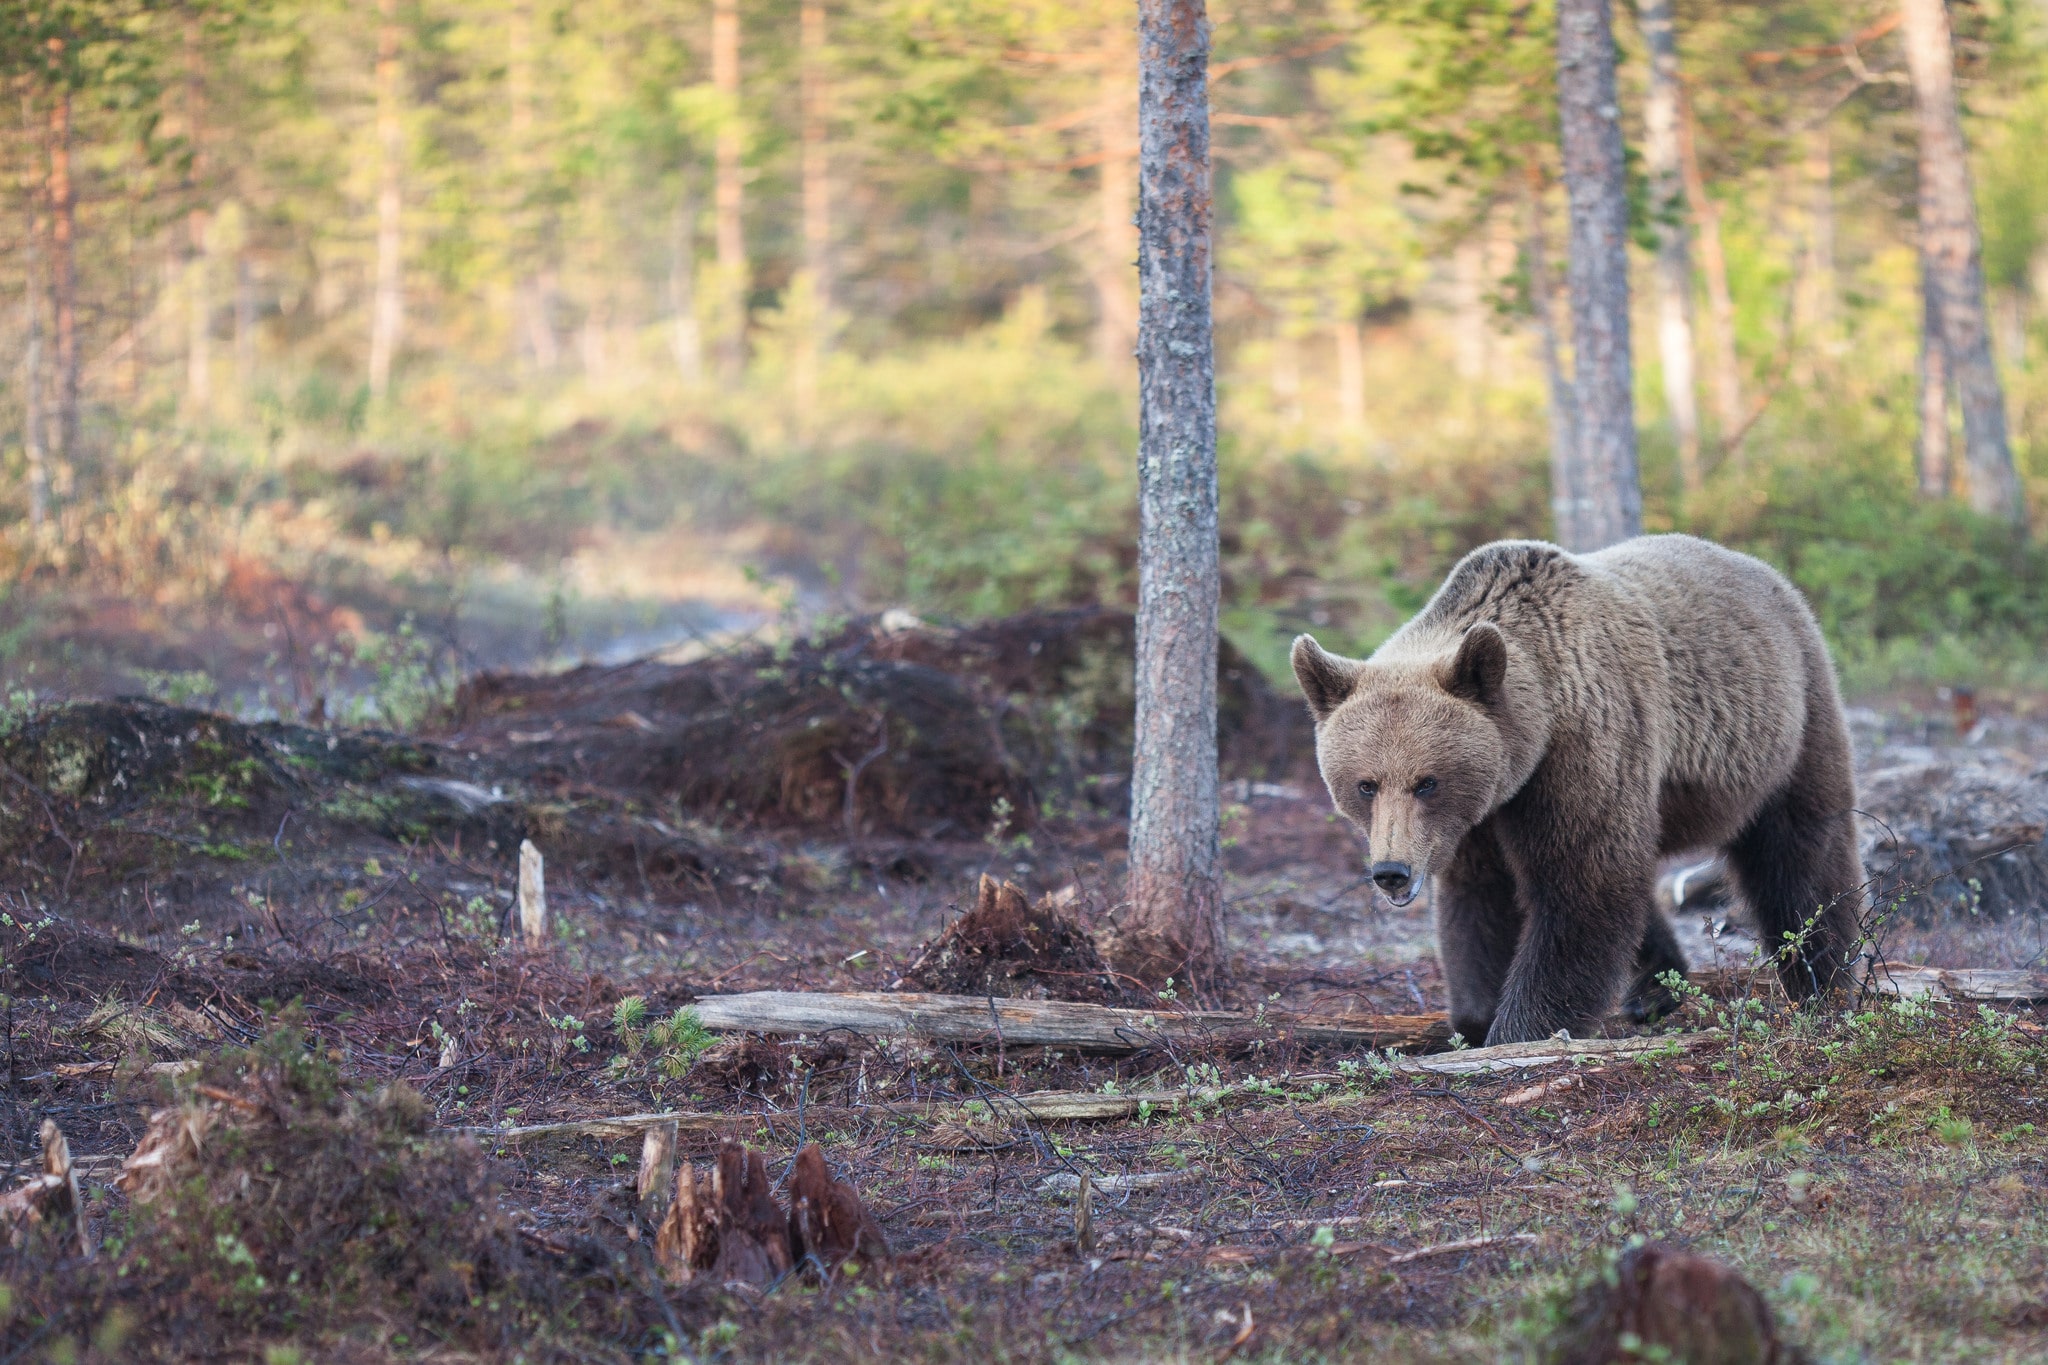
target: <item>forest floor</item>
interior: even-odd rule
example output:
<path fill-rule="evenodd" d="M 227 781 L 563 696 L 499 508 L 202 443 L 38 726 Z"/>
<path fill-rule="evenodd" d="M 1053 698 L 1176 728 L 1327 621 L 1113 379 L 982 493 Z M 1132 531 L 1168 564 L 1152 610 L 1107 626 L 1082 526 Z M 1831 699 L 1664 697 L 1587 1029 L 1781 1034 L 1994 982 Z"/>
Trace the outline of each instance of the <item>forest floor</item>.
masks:
<path fill-rule="evenodd" d="M 1692 999 L 1656 1032 L 1722 1031 L 1629 1059 L 1469 1076 L 1399 1072 L 1371 1054 L 1301 1046 L 1284 1026 L 1203 1044 L 1163 1031 L 1129 1054 L 857 1035 L 710 1038 L 675 1012 L 717 993 L 889 989 L 993 874 L 1101 933 L 1114 926 L 1128 732 L 1128 618 L 1073 612 L 951 632 L 870 621 L 824 639 L 698 660 L 479 678 L 417 735 L 234 720 L 148 701 L 80 702 L 10 712 L 0 739 L 0 845 L 7 1074 L 0 1137 L 26 1174 L 53 1119 L 80 1163 L 95 1260 L 47 1227 L 1 1252 L 0 1342 L 10 1358 L 486 1359 L 1538 1359 L 1576 1289 L 1639 1236 L 1727 1260 L 1766 1294 L 1788 1338 L 1824 1361 L 2048 1359 L 2048 1010 L 1866 1000 L 1795 1016 L 1772 986 Z M 1398 911 L 1371 898 L 1354 843 L 1314 781 L 1300 708 L 1228 657 L 1222 695 L 1232 976 L 1205 1000 L 1097 977 L 1087 990 L 1162 1015 L 1193 1006 L 1409 1015 L 1443 1008 L 1425 900 Z M 878 1217 L 893 1255 L 825 1283 L 798 1274 L 765 1291 L 662 1281 L 633 1192 L 638 1136 L 503 1137 L 505 1128 L 669 1109 L 734 1116 L 681 1133 L 682 1154 L 702 1166 L 729 1137 L 763 1151 L 778 1179 L 810 1141 Z M 2048 697 L 1984 696 L 1963 720 L 1947 698 L 1871 698 L 1853 714 L 1863 771 L 2048 771 Z M 1943 966 L 2041 967 L 2044 905 L 1971 903 L 1960 913 L 1903 914 L 1882 929 L 1887 958 Z M 180 1179 L 143 1205 L 113 1181 L 163 1105 L 217 1115 Z M 1203 1098 L 1106 1121 L 1019 1121 L 1001 1097 L 1040 1090 L 1200 1092 Z M 512 933 L 520 841 L 544 852 L 553 941 L 533 949 Z M 1678 916 L 1695 966 L 1746 964 L 1739 912 Z M 1074 1181 L 1092 1175 L 1092 1246 L 1077 1247 Z"/>

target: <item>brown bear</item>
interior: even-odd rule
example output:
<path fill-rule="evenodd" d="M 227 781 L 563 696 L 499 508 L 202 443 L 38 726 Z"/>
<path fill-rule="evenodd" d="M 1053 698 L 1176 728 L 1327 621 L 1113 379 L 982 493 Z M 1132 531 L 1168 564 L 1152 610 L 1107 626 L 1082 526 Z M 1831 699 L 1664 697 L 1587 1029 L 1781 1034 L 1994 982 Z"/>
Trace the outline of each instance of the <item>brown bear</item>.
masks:
<path fill-rule="evenodd" d="M 1469 1041 L 1495 1044 L 1594 1031 L 1632 975 L 1629 1008 L 1640 1017 L 1657 1004 L 1657 974 L 1685 968 L 1681 951 L 1653 899 L 1656 859 L 1684 849 L 1723 849 L 1794 999 L 1804 1000 L 1842 981 L 1858 948 L 1862 876 L 1851 819 L 1854 788 L 1848 733 L 1830 660 L 1816 620 L 1792 584 L 1762 561 L 1689 536 L 1659 534 L 1579 556 L 1542 542 L 1496 541 L 1464 557 L 1424 608 L 1363 662 L 1330 655 L 1306 634 L 1293 642 L 1292 666 L 1315 719 L 1318 763 L 1338 811 L 1366 834 L 1371 878 L 1398 905 L 1434 876 L 1437 936 L 1456 1029 Z"/>

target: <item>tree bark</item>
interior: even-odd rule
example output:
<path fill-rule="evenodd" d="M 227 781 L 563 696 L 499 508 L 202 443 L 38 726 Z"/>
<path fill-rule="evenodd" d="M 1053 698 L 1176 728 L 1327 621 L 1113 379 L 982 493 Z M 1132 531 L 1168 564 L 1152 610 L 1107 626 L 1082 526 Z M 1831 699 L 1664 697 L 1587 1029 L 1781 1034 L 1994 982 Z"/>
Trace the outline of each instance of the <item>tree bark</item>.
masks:
<path fill-rule="evenodd" d="M 1832 139 L 1828 124 L 1823 120 L 1809 135 L 1805 158 L 1810 199 L 1807 283 L 1810 291 L 1809 324 L 1826 353 L 1836 352 L 1835 331 L 1837 304 Z"/>
<path fill-rule="evenodd" d="M 1129 901 L 1119 954 L 1135 974 L 1154 981 L 1170 976 L 1202 991 L 1222 967 L 1216 731 L 1219 580 L 1218 511 L 1212 319 L 1212 194 L 1207 96 L 1209 29 L 1202 0 L 1140 0 L 1139 187 L 1139 591 L 1136 638 L 1136 733 L 1131 795 Z"/>
<path fill-rule="evenodd" d="M 209 291 L 209 213 L 205 201 L 205 171 L 203 56 L 198 13 L 188 11 L 183 25 L 184 71 L 183 91 L 186 133 L 191 147 L 186 192 L 188 197 L 185 287 L 187 311 L 187 397 L 192 416 L 204 417 L 211 403 L 211 301 Z"/>
<path fill-rule="evenodd" d="M 797 329 L 793 358 L 793 387 L 800 417 L 799 428 L 806 431 L 815 413 L 819 368 L 828 337 L 832 282 L 830 272 L 830 196 L 826 56 L 827 27 L 824 0 L 804 0 L 800 7 L 800 169 L 804 267 L 785 298 L 785 316 Z"/>
<path fill-rule="evenodd" d="M 1939 310 L 1929 279 L 1922 278 L 1923 316 L 1917 380 L 1919 421 L 1916 450 L 1919 491 L 1927 499 L 1944 499 L 1950 494 L 1950 437 L 1948 401 L 1950 383 L 1947 350 L 1941 334 Z"/>
<path fill-rule="evenodd" d="M 1345 434 L 1355 434 L 1364 428 L 1366 411 L 1363 344 L 1361 323 L 1355 318 L 1343 318 L 1333 323 L 1331 329 L 1335 349 L 1338 407 L 1340 426 Z"/>
<path fill-rule="evenodd" d="M 51 225 L 51 291 L 55 349 L 55 415 L 52 453 L 57 462 L 71 461 L 75 465 L 79 456 L 78 441 L 79 360 L 78 352 L 75 241 L 75 195 L 71 172 L 71 91 L 61 84 L 54 94 L 48 124 L 49 167 L 47 193 Z"/>
<path fill-rule="evenodd" d="M 1485 242 L 1477 237 L 1459 242 L 1453 253 L 1452 349 L 1454 373 L 1463 380 L 1477 380 L 1485 375 L 1487 367 L 1488 320 L 1486 314 L 1485 281 Z"/>
<path fill-rule="evenodd" d="M 670 314 L 671 350 L 684 382 L 695 385 L 703 380 L 702 344 L 695 297 L 695 207 L 687 168 L 679 177 L 676 200 L 672 210 L 670 241 L 670 265 L 667 286 L 667 303 Z"/>
<path fill-rule="evenodd" d="M 516 282 L 514 286 L 514 329 L 528 361 L 537 371 L 552 371 L 559 364 L 561 347 L 554 325 L 554 302 L 550 275 L 543 267 L 540 223 L 533 202 L 538 172 L 534 133 L 533 22 L 531 4 L 524 0 L 512 6 L 508 14 L 506 83 L 509 108 L 509 134 L 512 183 L 508 206 L 513 235 L 511 251 Z"/>
<path fill-rule="evenodd" d="M 826 66 L 827 23 L 823 0 L 803 0 L 800 12 L 801 185 L 805 268 L 810 274 L 820 307 L 829 307 L 831 293 L 830 226 L 830 173 L 828 135 L 828 93 Z"/>
<path fill-rule="evenodd" d="M 716 347 L 720 378 L 727 383 L 738 381 L 744 367 L 748 273 L 742 221 L 743 201 L 742 161 L 744 132 L 741 120 L 740 25 L 737 0 L 713 0 L 711 59 L 714 90 L 723 98 L 715 141 L 716 177 L 714 195 L 718 317 Z"/>
<path fill-rule="evenodd" d="M 400 32 L 396 11 L 396 0 L 378 0 L 379 20 L 375 74 L 376 106 L 375 128 L 378 162 L 377 231 L 368 378 L 372 397 L 380 401 L 388 394 L 391 371 L 403 323 L 401 211 L 401 165 L 402 153 Z"/>
<path fill-rule="evenodd" d="M 1580 537 L 1576 520 L 1583 496 L 1575 484 L 1581 471 L 1576 456 L 1576 399 L 1562 362 L 1561 349 L 1553 311 L 1553 285 L 1549 273 L 1547 244 L 1542 211 L 1542 171 L 1532 159 L 1527 168 L 1524 191 L 1523 266 L 1548 397 L 1552 507 L 1556 535 L 1560 543 L 1569 544 Z"/>
<path fill-rule="evenodd" d="M 43 231 L 38 194 L 33 175 L 25 176 L 24 296 L 23 437 L 29 489 L 29 512 L 31 528 L 39 537 L 45 530 L 49 515 L 49 474 L 43 434 L 43 339 L 41 299 L 43 287 L 40 244 Z M 25 93 L 22 106 L 24 131 L 31 148 L 34 144 L 34 112 L 30 98 Z"/>
<path fill-rule="evenodd" d="M 1708 379 L 1720 435 L 1724 442 L 1745 425 L 1745 407 L 1735 338 L 1734 309 L 1720 230 L 1720 207 L 1707 193 L 1698 161 L 1694 122 L 1681 88 L 1679 137 L 1684 188 L 1699 238 L 1701 262 L 1709 303 Z"/>
<path fill-rule="evenodd" d="M 1657 239 L 1656 270 L 1659 344 L 1667 406 L 1677 442 L 1682 485 L 1687 492 L 1697 491 L 1702 483 L 1693 319 L 1693 285 L 1680 144 L 1681 90 L 1675 23 L 1670 0 L 1636 0 L 1638 24 L 1650 53 L 1645 112 L 1644 157 L 1649 176 L 1649 209 Z"/>
<path fill-rule="evenodd" d="M 1127 374 L 1139 319 L 1132 295 L 1134 263 L 1138 248 L 1133 220 L 1133 164 L 1127 149 L 1132 111 L 1129 94 L 1130 34 L 1120 23 L 1106 31 L 1103 42 L 1096 122 L 1098 135 L 1098 239 L 1092 280 L 1099 301 L 1094 342 L 1099 360 L 1113 374 Z"/>
<path fill-rule="evenodd" d="M 1955 90 L 1951 36 L 1943 0 L 1904 0 L 1902 28 L 1919 121 L 1919 177 L 1918 206 L 1921 262 L 1929 293 L 1940 320 L 1940 329 L 1963 417 L 1969 497 L 1977 511 L 2002 518 L 2025 530 L 2027 518 L 2025 500 L 2011 455 L 2002 387 L 1990 346 L 1979 232 Z"/>
<path fill-rule="evenodd" d="M 1592 550 L 1641 533 L 1641 500 L 1633 409 L 1629 319 L 1626 174 L 1615 77 L 1616 57 L 1609 0 L 1559 0 L 1557 54 L 1562 161 L 1570 209 L 1569 289 L 1572 309 L 1577 441 L 1575 456 L 1581 472 L 1572 550 Z"/>
<path fill-rule="evenodd" d="M 256 297 L 253 264 L 246 250 L 237 255 L 235 263 L 234 348 L 237 387 L 243 403 L 247 403 L 253 391 L 255 366 Z"/>

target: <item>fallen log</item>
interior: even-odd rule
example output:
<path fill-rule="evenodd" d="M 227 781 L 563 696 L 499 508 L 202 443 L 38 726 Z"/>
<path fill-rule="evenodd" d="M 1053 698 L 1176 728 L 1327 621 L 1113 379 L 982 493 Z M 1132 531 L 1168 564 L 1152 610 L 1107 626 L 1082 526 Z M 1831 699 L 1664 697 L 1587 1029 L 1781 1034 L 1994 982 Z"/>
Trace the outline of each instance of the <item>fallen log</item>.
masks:
<path fill-rule="evenodd" d="M 1278 1012 L 1136 1010 L 1064 1001 L 913 993 L 761 991 L 700 998 L 693 1007 L 700 1023 L 710 1031 L 812 1034 L 843 1030 L 869 1036 L 908 1035 L 940 1041 L 1009 1046 L 1051 1046 L 1106 1053 L 1133 1053 L 1163 1036 L 1245 1042 L 1286 1036 L 1303 1044 L 1380 1050 L 1441 1045 L 1450 1039 L 1444 1015 L 1300 1015 Z"/>
<path fill-rule="evenodd" d="M 1118 1093 L 1059 1091 L 1012 1093 L 991 1090 L 981 1097 L 943 1101 L 899 1101 L 857 1107 L 812 1105 L 807 1112 L 817 1122 L 900 1116 L 939 1118 L 965 1114 L 1037 1122 L 1109 1120 L 1134 1116 L 1142 1111 L 1171 1112 L 1186 1104 L 1207 1105 L 1274 1097 L 1264 1083 L 1234 1086 Z M 1390 1057 L 1377 1061 L 1391 1073 L 1465 1075 L 1528 1069 L 1593 1057 L 1610 1060 L 1687 1051 L 1700 1041 L 1720 1037 L 1719 1029 L 1692 1033 L 1611 1039 L 1554 1039 L 1420 1057 Z M 793 1115 L 750 1112 L 666 1111 L 510 1127 L 467 1127 L 447 1131 L 503 1142 L 578 1137 L 630 1139 L 658 1126 L 674 1125 L 679 1133 L 719 1133 Z M 1356 1074 L 1318 1072 L 1289 1075 L 1279 1083 L 1297 1085 L 1355 1080 Z"/>
<path fill-rule="evenodd" d="M 1860 987 L 1869 994 L 1957 1002 L 2023 1004 L 2048 1000 L 2048 972 L 2011 969 L 1940 968 L 1880 962 L 1868 968 Z M 1765 968 L 1705 969 L 1691 973 L 1688 980 L 1710 995 L 1746 994 L 1759 986 L 1774 992 L 1777 988 L 1777 973 Z"/>

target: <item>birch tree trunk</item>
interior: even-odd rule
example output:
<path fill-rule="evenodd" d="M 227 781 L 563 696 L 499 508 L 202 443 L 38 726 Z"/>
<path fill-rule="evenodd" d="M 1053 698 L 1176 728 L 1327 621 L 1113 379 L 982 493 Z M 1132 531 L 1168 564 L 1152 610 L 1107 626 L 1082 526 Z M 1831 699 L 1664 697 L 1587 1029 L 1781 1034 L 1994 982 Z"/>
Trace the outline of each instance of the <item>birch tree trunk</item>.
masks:
<path fill-rule="evenodd" d="M 1809 322 L 1824 352 L 1832 354 L 1840 351 L 1836 340 L 1837 294 L 1832 139 L 1828 124 L 1823 120 L 1808 136 L 1805 161 L 1811 202 L 1806 275 L 1810 293 Z"/>
<path fill-rule="evenodd" d="M 543 268 L 542 228 L 533 205 L 538 170 L 535 141 L 533 28 L 531 4 L 524 1 L 511 7 L 508 17 L 506 82 L 509 110 L 510 165 L 512 181 L 507 208 L 513 231 L 512 253 L 515 263 L 514 328 L 528 359 L 538 371 L 552 371 L 560 361 L 560 343 L 555 330 L 553 299 L 548 272 Z"/>
<path fill-rule="evenodd" d="M 1641 500 L 1633 410 L 1626 247 L 1628 238 L 1625 164 L 1615 77 L 1616 57 L 1609 0 L 1558 0 L 1558 85 L 1564 178 L 1570 205 L 1569 289 L 1572 310 L 1578 477 L 1574 550 L 1592 550 L 1641 533 Z"/>
<path fill-rule="evenodd" d="M 1944 499 L 1950 494 L 1950 432 L 1948 414 L 1949 370 L 1946 346 L 1942 337 L 1938 305 L 1929 281 L 1923 277 L 1923 315 L 1918 374 L 1918 427 L 1916 453 L 1919 493 L 1927 499 Z"/>
<path fill-rule="evenodd" d="M 667 284 L 667 305 L 670 313 L 671 349 L 680 374 L 686 383 L 695 384 L 703 380 L 702 344 L 695 299 L 695 206 L 688 169 L 680 177 L 671 219 L 669 274 Z"/>
<path fill-rule="evenodd" d="M 1716 422 L 1724 442 L 1743 427 L 1745 415 L 1741 376 L 1735 340 L 1734 309 L 1720 230 L 1720 208 L 1707 193 L 1698 161 L 1694 124 L 1681 87 L 1679 136 L 1684 188 L 1699 239 L 1701 263 L 1709 304 L 1708 380 L 1713 399 Z"/>
<path fill-rule="evenodd" d="M 1692 274 L 1680 150 L 1681 90 L 1675 24 L 1670 0 L 1636 0 L 1638 22 L 1651 56 L 1645 107 L 1644 155 L 1649 177 L 1649 209 L 1657 239 L 1656 270 L 1659 343 L 1667 405 L 1677 442 L 1681 477 L 1686 492 L 1698 491 L 1702 483 L 1698 407 L 1696 393 Z"/>
<path fill-rule="evenodd" d="M 72 95 L 68 87 L 60 85 L 54 96 L 49 117 L 48 155 L 49 167 L 47 193 L 51 225 L 51 293 L 55 348 L 55 413 L 52 454 L 59 463 L 78 460 L 79 356 L 78 352 L 75 241 L 75 196 L 71 172 Z"/>
<path fill-rule="evenodd" d="M 1528 283 L 1531 312 L 1537 335 L 1539 358 L 1546 382 L 1551 453 L 1552 508 L 1556 536 L 1561 544 L 1570 544 L 1580 537 L 1576 518 L 1584 496 L 1576 484 L 1582 470 L 1576 457 L 1576 397 L 1564 368 L 1553 308 L 1553 284 L 1549 273 L 1547 244 L 1542 211 L 1542 172 L 1533 161 L 1529 164 L 1524 190 L 1523 270 Z"/>
<path fill-rule="evenodd" d="M 742 221 L 743 203 L 742 160 L 744 141 L 740 112 L 740 23 L 737 0 L 713 0 L 711 59 L 714 90 L 723 98 L 715 141 L 716 175 L 714 193 L 718 313 L 716 347 L 720 378 L 727 383 L 737 382 L 744 367 L 748 273 Z"/>
<path fill-rule="evenodd" d="M 1201 991 L 1222 967 L 1216 731 L 1219 568 L 1212 319 L 1212 193 L 1207 96 L 1209 32 L 1203 0 L 1139 0 L 1139 238 L 1140 542 L 1136 656 L 1136 734 L 1131 795 L 1129 913 L 1121 931 L 1119 956 L 1133 973 L 1154 982 L 1169 975 Z"/>
<path fill-rule="evenodd" d="M 401 215 L 401 161 L 403 150 L 400 111 L 400 34 L 395 0 L 378 0 L 379 21 L 375 78 L 377 108 L 375 125 L 378 165 L 377 227 L 368 379 L 372 398 L 381 401 L 388 393 L 393 360 L 399 343 L 403 317 Z"/>
<path fill-rule="evenodd" d="M 1976 510 L 2026 527 L 2026 506 L 2010 450 L 2002 387 L 1990 346 L 1979 233 L 1955 89 L 1951 37 L 1943 0 L 1903 0 L 1905 51 L 1919 119 L 1919 178 L 1918 205 L 1921 263 L 1963 415 L 1969 498 Z"/>
<path fill-rule="evenodd" d="M 1134 261 L 1139 249 L 1133 220 L 1133 164 L 1129 154 L 1131 106 L 1129 94 L 1130 36 L 1123 24 L 1114 25 L 1104 34 L 1096 118 L 1100 161 L 1098 176 L 1098 241 L 1092 276 L 1098 303 L 1095 345 L 1099 360 L 1113 374 L 1127 374 L 1140 316 L 1132 295 Z"/>
<path fill-rule="evenodd" d="M 1342 318 L 1331 325 L 1335 354 L 1335 365 L 1340 430 L 1346 434 L 1355 434 L 1364 428 L 1366 414 L 1363 342 L 1361 322 L 1355 318 Z"/>

